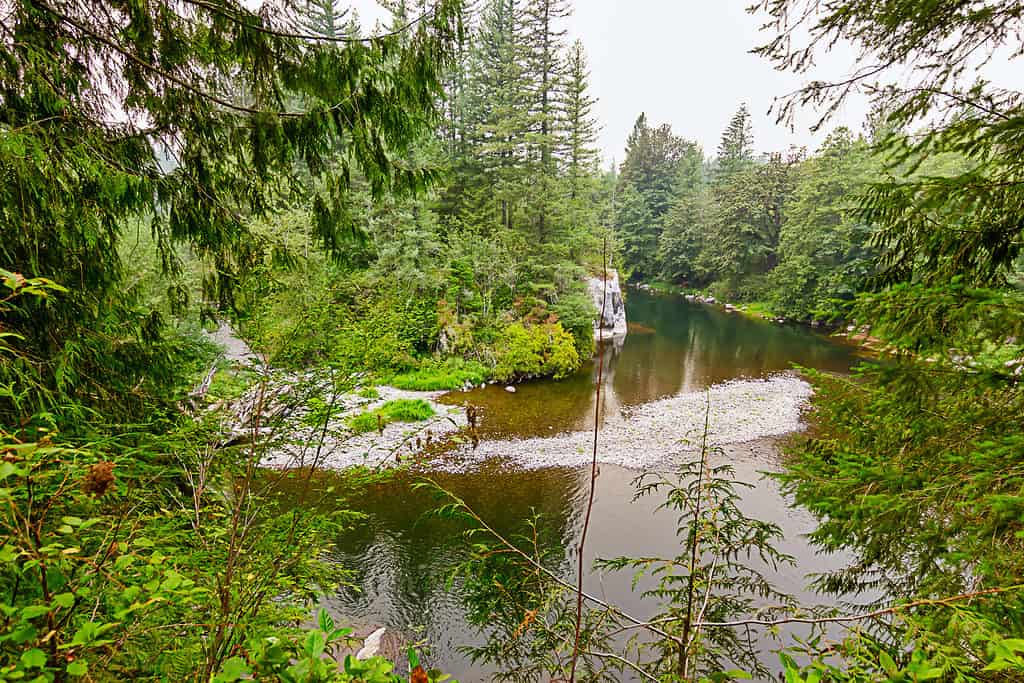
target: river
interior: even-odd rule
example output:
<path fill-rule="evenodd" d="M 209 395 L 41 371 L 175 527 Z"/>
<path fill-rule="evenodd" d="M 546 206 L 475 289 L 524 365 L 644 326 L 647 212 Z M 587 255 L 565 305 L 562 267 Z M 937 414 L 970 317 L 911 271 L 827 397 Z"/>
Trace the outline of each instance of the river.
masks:
<path fill-rule="evenodd" d="M 424 515 L 437 503 L 428 493 L 410 489 L 414 474 L 400 474 L 345 501 L 348 506 L 368 516 L 341 537 L 331 558 L 354 572 L 351 585 L 330 597 L 324 606 L 363 633 L 382 625 L 403 638 L 425 641 L 427 662 L 464 682 L 490 679 L 487 668 L 471 663 L 458 647 L 482 639 L 466 621 L 458 583 L 450 591 L 444 579 L 463 540 L 452 522 Z M 680 396 L 697 396 L 702 406 L 704 388 L 736 386 L 730 382 L 776 377 L 796 364 L 832 371 L 847 371 L 855 359 L 850 349 L 809 330 L 760 321 L 682 299 L 629 290 L 627 304 L 631 332 L 623 341 L 604 345 L 602 406 L 607 430 L 614 423 L 629 425 L 632 414 Z M 539 511 L 557 531 L 563 548 L 573 548 L 579 535 L 587 492 L 589 454 L 576 453 L 567 466 L 554 459 L 520 466 L 503 455 L 515 443 L 566 445 L 549 437 L 561 434 L 582 434 L 593 426 L 597 361 L 564 380 L 523 383 L 513 394 L 500 385 L 449 394 L 443 402 L 478 407 L 482 442 L 470 465 L 432 474 L 439 483 L 465 499 L 488 523 L 506 534 L 520 530 L 524 519 Z M 719 456 L 734 465 L 738 480 L 755 484 L 742 495 L 746 513 L 779 524 L 786 534 L 780 549 L 796 557 L 796 565 L 771 575 L 776 588 L 811 603 L 833 599 L 808 590 L 808 575 L 839 567 L 845 558 L 821 555 L 803 536 L 815 526 L 808 512 L 788 507 L 774 482 L 760 473 L 778 469 L 778 439 L 744 440 L 741 432 Z M 616 459 L 601 465 L 585 557 L 588 564 L 595 558 L 628 555 L 678 554 L 674 515 L 655 512 L 656 497 L 633 502 L 635 468 L 616 465 Z M 651 614 L 652 606 L 630 587 L 631 573 L 588 573 L 587 586 L 640 618 Z M 671 421 L 656 426 L 659 438 L 676 440 Z M 566 571 L 572 571 L 571 552 L 566 551 Z"/>

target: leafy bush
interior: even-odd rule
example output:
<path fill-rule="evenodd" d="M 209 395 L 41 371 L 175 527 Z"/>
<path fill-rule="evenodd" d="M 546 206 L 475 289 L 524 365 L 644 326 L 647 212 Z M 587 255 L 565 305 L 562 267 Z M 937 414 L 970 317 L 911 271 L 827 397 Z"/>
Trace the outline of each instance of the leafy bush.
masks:
<path fill-rule="evenodd" d="M 599 313 L 596 309 L 593 301 L 590 296 L 584 293 L 577 293 L 562 298 L 552 308 L 565 330 L 572 334 L 577 352 L 581 359 L 593 356 L 595 350 L 594 335 L 594 321 Z"/>
<path fill-rule="evenodd" d="M 398 399 L 387 402 L 376 410 L 364 412 L 349 418 L 348 425 L 355 433 L 364 433 L 376 430 L 381 426 L 394 422 L 414 422 L 427 420 L 435 414 L 433 408 L 427 401 L 420 399 Z"/>
<path fill-rule="evenodd" d="M 496 365 L 493 373 L 495 378 L 501 381 L 507 381 L 532 377 L 549 376 L 559 380 L 574 372 L 581 364 L 573 336 L 564 329 L 560 322 L 537 324 L 527 327 L 517 322 L 509 325 L 502 331 L 496 343 Z"/>
<path fill-rule="evenodd" d="M 378 390 L 374 387 L 370 386 L 371 387 L 365 387 L 359 390 L 356 394 L 360 397 L 374 400 L 379 398 L 380 394 Z"/>

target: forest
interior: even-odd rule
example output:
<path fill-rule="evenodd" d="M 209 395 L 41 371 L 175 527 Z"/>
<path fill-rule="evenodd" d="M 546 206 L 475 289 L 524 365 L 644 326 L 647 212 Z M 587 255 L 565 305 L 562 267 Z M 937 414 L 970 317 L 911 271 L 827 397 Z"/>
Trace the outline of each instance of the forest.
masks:
<path fill-rule="evenodd" d="M 713 151 L 666 123 L 676 112 L 638 111 L 619 163 L 603 156 L 588 46 L 574 37 L 572 0 L 381 0 L 389 18 L 370 25 L 344 0 L 7 0 L 0 4 L 0 456 L 0 681 L 358 682 L 509 681 L 1024 681 L 1024 94 L 983 79 L 983 65 L 1020 57 L 1024 2 L 758 0 L 747 10 L 762 28 L 757 56 L 805 84 L 771 105 L 779 126 L 812 111 L 820 144 L 766 150 L 754 136 L 756 102 L 737 101 Z M 444 540 L 429 586 L 444 591 L 449 645 L 435 642 L 430 604 L 388 621 L 385 647 L 336 597 L 369 590 L 353 564 L 358 537 L 431 501 L 390 539 L 416 560 L 438 548 L 410 541 L 429 531 Z M 668 515 L 667 554 L 591 551 L 587 544 L 622 540 L 596 524 L 614 478 L 624 480 L 622 502 Z M 813 522 L 796 552 L 787 523 L 751 507 L 764 490 Z M 611 279 L 622 286 L 630 335 L 612 342 L 601 324 Z M 845 80 L 814 79 L 814 63 L 840 42 L 856 47 Z M 766 449 L 757 484 L 739 480 L 741 445 Z M 868 98 L 871 112 L 857 129 L 835 122 L 844 101 Z M 674 379 L 702 353 L 701 383 Z M 621 573 L 628 599 L 594 582 Z M 836 558 L 821 571 L 802 571 L 803 556 Z M 502 447 L 529 465 L 494 463 Z M 565 493 L 557 469 L 581 481 Z M 806 591 L 777 579 L 801 574 Z"/>

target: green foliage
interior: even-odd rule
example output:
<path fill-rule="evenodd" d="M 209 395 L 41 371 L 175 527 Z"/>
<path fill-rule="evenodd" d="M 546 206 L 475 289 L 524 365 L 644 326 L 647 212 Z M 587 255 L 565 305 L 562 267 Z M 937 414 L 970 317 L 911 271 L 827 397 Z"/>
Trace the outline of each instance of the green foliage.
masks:
<path fill-rule="evenodd" d="M 645 679 L 672 681 L 749 679 L 743 668 L 763 677 L 767 674 L 744 623 L 731 628 L 720 623 L 751 615 L 764 619 L 791 605 L 791 599 L 775 591 L 755 566 L 754 557 L 766 568 L 790 563 L 792 559 L 774 549 L 781 532 L 778 527 L 746 517 L 738 506 L 743 485 L 733 480 L 729 466 L 712 467 L 706 463 L 710 450 L 704 445 L 701 460 L 682 465 L 672 479 L 651 473 L 637 479 L 637 496 L 666 495 L 658 510 L 678 515 L 679 556 L 668 558 L 618 558 L 597 560 L 595 569 L 634 572 L 633 587 L 650 609 L 642 622 L 616 605 L 589 594 L 584 596 L 577 675 L 583 680 L 614 681 L 638 674 Z M 466 522 L 467 552 L 455 573 L 467 591 L 468 618 L 486 634 L 486 644 L 469 650 L 473 658 L 497 666 L 499 680 L 523 681 L 568 677 L 576 629 L 576 586 L 563 578 L 572 572 L 542 516 L 525 521 L 522 533 L 506 538 L 492 528 L 463 500 L 447 491 L 439 491 L 444 504 L 436 513 Z M 616 638 L 629 630 L 639 635 Z M 651 587 L 637 590 L 640 581 Z"/>
<path fill-rule="evenodd" d="M 868 245 L 872 232 L 871 227 L 856 215 L 856 200 L 879 161 L 872 156 L 867 140 L 855 137 L 847 129 L 838 129 L 828 137 L 817 154 L 799 165 L 792 197 L 785 210 L 786 219 L 779 238 L 779 266 L 770 274 L 772 306 L 780 313 L 796 319 L 825 318 L 832 312 L 848 314 L 849 303 L 858 291 L 862 291 L 874 269 L 874 252 Z"/>
<path fill-rule="evenodd" d="M 427 420 L 435 415 L 433 407 L 426 401 L 422 399 L 395 399 L 387 402 L 377 409 L 361 413 L 348 419 L 348 426 L 355 434 L 375 431 L 392 422 L 414 422 Z"/>
<path fill-rule="evenodd" d="M 39 398 L 28 413 L 75 402 L 138 417 L 150 406 L 141 398 L 173 377 L 174 362 L 157 313 L 137 306 L 124 292 L 124 265 L 117 254 L 122 221 L 146 214 L 167 274 L 180 269 L 177 246 L 186 244 L 205 264 L 204 295 L 223 309 L 235 308 L 238 280 L 276 246 L 250 230 L 249 216 L 261 217 L 300 198 L 311 209 L 313 242 L 333 254 L 343 253 L 353 228 L 349 195 L 355 175 L 364 179 L 371 195 L 420 191 L 438 172 L 406 162 L 412 144 L 435 120 L 441 75 L 462 32 L 462 6 L 458 0 L 438 0 L 423 21 L 405 30 L 367 41 L 339 43 L 289 36 L 283 17 L 254 11 L 234 0 L 195 3 L 184 12 L 170 0 L 157 0 L 103 13 L 73 2 L 14 2 L 4 11 L 3 32 L 19 38 L 0 45 L 0 85 L 5 93 L 0 126 L 0 221 L 11 228 L 0 245 L 0 263 L 31 278 L 47 277 L 69 289 L 46 304 L 36 302 L 5 313 L 5 328 L 22 336 L 13 344 L 21 356 L 36 359 L 22 368 L 21 378 Z M 6 400 L 0 411 L 8 418 L 15 409 Z"/>
<path fill-rule="evenodd" d="M 502 330 L 495 345 L 495 367 L 492 375 L 501 382 L 543 376 L 551 376 L 558 380 L 570 374 L 580 366 L 581 362 L 573 336 L 564 330 L 560 322 L 525 325 L 513 322 Z"/>
<path fill-rule="evenodd" d="M 211 683 L 231 683 L 256 677 L 260 680 L 279 681 L 287 683 L 400 683 L 406 679 L 395 674 L 393 663 L 379 656 L 360 660 L 346 654 L 341 667 L 336 663 L 352 629 L 335 627 L 333 619 L 322 609 L 317 616 L 319 628 L 308 630 L 290 637 L 270 637 L 254 639 L 247 643 L 245 656 L 235 656 L 226 661 Z M 424 680 L 430 683 L 459 683 L 436 671 L 424 674 Z M 415 651 L 410 649 L 410 669 L 420 666 Z"/>
<path fill-rule="evenodd" d="M 616 230 L 622 245 L 622 254 L 626 267 L 639 276 L 649 276 L 657 273 L 656 253 L 664 221 L 673 203 L 679 181 L 678 177 L 701 163 L 703 154 L 698 146 L 673 134 L 668 123 L 653 129 L 648 125 L 646 115 L 640 114 L 627 141 L 626 156 L 621 167 L 617 186 L 616 209 Z"/>
<path fill-rule="evenodd" d="M 472 361 L 465 361 L 459 358 L 448 358 L 443 362 L 437 363 L 431 362 L 423 363 L 418 369 L 391 377 L 388 383 L 400 389 L 422 391 L 449 390 L 460 389 L 466 384 L 478 385 L 487 380 L 490 374 L 486 367 L 479 363 Z"/>
<path fill-rule="evenodd" d="M 577 353 L 580 359 L 584 359 L 592 357 L 595 351 L 594 328 L 594 321 L 599 313 L 596 309 L 593 299 L 587 293 L 576 293 L 561 298 L 551 308 L 562 327 L 572 335 Z"/>

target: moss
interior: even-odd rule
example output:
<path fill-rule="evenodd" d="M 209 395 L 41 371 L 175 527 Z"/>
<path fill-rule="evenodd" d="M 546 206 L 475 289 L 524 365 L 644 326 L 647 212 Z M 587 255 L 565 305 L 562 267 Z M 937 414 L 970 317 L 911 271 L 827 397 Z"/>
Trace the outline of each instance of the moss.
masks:
<path fill-rule="evenodd" d="M 349 418 L 348 425 L 356 433 L 364 433 L 374 431 L 379 427 L 394 422 L 414 422 L 427 420 L 435 414 L 433 407 L 427 401 L 420 399 L 397 399 L 386 403 L 376 410 L 364 412 Z"/>

